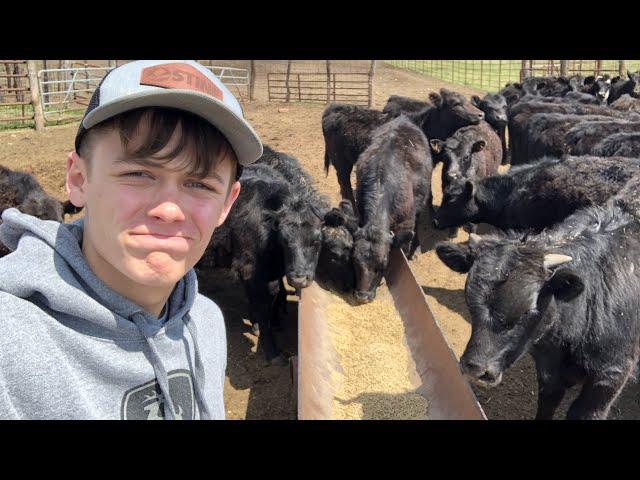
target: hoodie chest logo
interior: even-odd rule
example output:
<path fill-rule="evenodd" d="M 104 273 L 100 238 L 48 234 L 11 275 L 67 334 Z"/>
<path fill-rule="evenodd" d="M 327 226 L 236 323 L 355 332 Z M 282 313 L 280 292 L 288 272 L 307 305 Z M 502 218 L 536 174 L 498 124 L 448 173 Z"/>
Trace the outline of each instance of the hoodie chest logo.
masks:
<path fill-rule="evenodd" d="M 121 420 L 163 420 L 165 416 L 166 400 L 156 379 L 128 390 L 124 395 L 121 408 Z M 189 370 L 173 370 L 167 374 L 170 394 L 176 408 L 177 419 L 186 420 L 195 420 L 195 399 L 192 379 Z"/>

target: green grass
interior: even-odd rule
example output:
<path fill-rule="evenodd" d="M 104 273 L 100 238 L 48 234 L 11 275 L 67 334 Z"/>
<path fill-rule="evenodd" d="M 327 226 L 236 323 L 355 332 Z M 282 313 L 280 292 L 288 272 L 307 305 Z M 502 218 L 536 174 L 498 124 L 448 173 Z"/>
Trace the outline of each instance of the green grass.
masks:
<path fill-rule="evenodd" d="M 463 85 L 486 91 L 498 91 L 507 83 L 520 81 L 521 60 L 388 60 L 384 62 L 394 66 L 414 71 L 449 82 Z M 583 75 L 592 74 L 595 67 L 595 61 L 585 60 L 581 61 L 569 61 L 570 75 L 580 70 Z M 618 60 L 602 60 L 602 72 L 611 74 L 618 69 Z M 549 71 L 545 71 L 540 67 L 549 61 L 534 61 L 534 75 L 547 75 Z M 633 71 L 640 70 L 640 60 L 626 60 L 626 69 Z M 558 75 L 559 60 L 554 60 L 554 75 Z"/>
<path fill-rule="evenodd" d="M 0 130 L 8 130 L 26 128 L 35 128 L 35 122 L 33 119 L 29 120 L 14 120 L 6 121 L 5 119 L 16 117 L 29 116 L 33 115 L 33 105 L 24 105 L 24 112 L 22 106 L 6 106 L 0 105 Z M 57 125 L 74 122 L 80 120 L 84 112 L 84 108 L 80 109 L 72 109 L 61 111 L 59 115 L 52 113 L 47 113 L 46 125 Z"/>

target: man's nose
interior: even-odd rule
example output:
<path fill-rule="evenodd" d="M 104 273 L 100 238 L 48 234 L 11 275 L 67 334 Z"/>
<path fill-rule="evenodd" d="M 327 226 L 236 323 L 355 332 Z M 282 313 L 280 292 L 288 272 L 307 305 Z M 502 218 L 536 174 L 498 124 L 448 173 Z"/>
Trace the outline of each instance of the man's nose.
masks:
<path fill-rule="evenodd" d="M 154 204 L 148 213 L 150 215 L 162 221 L 166 222 L 185 221 L 185 216 L 179 200 L 179 193 L 177 189 L 164 188 L 157 196 Z"/>

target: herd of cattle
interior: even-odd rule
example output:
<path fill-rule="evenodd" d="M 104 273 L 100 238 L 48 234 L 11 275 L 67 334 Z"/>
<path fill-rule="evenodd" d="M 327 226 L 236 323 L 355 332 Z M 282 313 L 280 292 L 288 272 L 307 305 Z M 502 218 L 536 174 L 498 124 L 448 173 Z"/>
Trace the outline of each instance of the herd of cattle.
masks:
<path fill-rule="evenodd" d="M 287 293 L 283 280 L 298 290 L 315 282 L 355 305 L 372 301 L 383 277 L 391 248 L 401 248 L 411 259 L 418 247 L 418 219 L 428 217 L 435 228 L 454 231 L 463 225 L 472 232 L 467 243 L 442 242 L 436 248 L 437 256 L 452 270 L 467 274 L 465 293 L 472 321 L 472 336 L 460 361 L 463 372 L 486 387 L 499 384 L 503 372 L 528 351 L 535 359 L 539 385 L 537 418 L 551 418 L 569 386 L 581 384 L 583 389 L 568 411 L 567 418 L 606 418 L 611 405 L 628 380 L 636 375 L 640 356 L 640 267 L 636 267 L 640 244 L 640 72 L 627 77 L 528 78 L 482 98 L 466 96 L 444 89 L 421 100 L 392 95 L 382 111 L 346 104 L 330 104 L 322 115 L 326 171 L 335 168 L 343 200 L 335 208 L 315 187 L 313 180 L 294 157 L 265 146 L 263 157 L 243 170 L 241 193 L 226 222 L 217 231 L 196 269 L 203 280 L 222 269 L 233 271 L 247 293 L 250 318 L 267 359 L 276 365 L 285 362 L 271 331 L 282 315 Z M 24 212 L 60 221 L 75 208 L 48 197 L 30 176 L 4 169 L 0 172 L 1 208 L 17 206 Z M 443 205 L 434 209 L 431 185 L 432 169 L 442 161 Z M 475 233 L 477 223 L 491 224 L 497 233 L 480 236 Z M 498 174 L 499 165 L 511 163 L 508 173 Z M 357 180 L 355 194 L 350 181 L 354 166 Z"/>

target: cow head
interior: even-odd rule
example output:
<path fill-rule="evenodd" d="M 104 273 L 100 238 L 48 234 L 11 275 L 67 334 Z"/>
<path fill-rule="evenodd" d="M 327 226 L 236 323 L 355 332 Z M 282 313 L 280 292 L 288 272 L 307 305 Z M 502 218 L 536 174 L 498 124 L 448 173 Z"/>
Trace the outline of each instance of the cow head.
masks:
<path fill-rule="evenodd" d="M 484 113 L 461 94 L 442 88 L 439 95 L 433 91 L 428 97 L 440 112 L 440 123 L 451 126 L 454 131 L 460 128 L 468 125 L 477 124 L 484 119 Z"/>
<path fill-rule="evenodd" d="M 334 208 L 325 215 L 322 227 L 322 244 L 316 272 L 316 280 L 323 288 L 342 295 L 344 299 L 344 294 L 352 294 L 355 288 L 355 277 L 353 261 L 353 250 L 354 244 L 353 235 L 357 229 L 357 221 L 350 201 L 343 200 L 338 208 Z M 346 300 L 352 304 L 351 297 Z"/>
<path fill-rule="evenodd" d="M 631 83 L 630 95 L 635 98 L 640 98 L 640 71 L 633 73 L 627 71 L 628 78 Z"/>
<path fill-rule="evenodd" d="M 611 86 L 611 78 L 606 74 L 605 76 L 589 76 L 584 79 L 583 85 L 580 90 L 584 93 L 590 94 L 594 96 L 602 103 L 606 102 L 608 98 Z"/>
<path fill-rule="evenodd" d="M 295 288 L 305 288 L 313 282 L 322 244 L 322 225 L 323 213 L 303 199 L 293 197 L 288 200 L 287 214 L 281 217 L 278 225 L 279 237 L 283 249 L 287 282 Z"/>
<path fill-rule="evenodd" d="M 462 273 L 468 273 L 465 288 L 465 295 L 472 322 L 472 335 L 460 360 L 461 370 L 474 381 L 484 386 L 494 386 L 500 383 L 503 372 L 513 364 L 534 344 L 546 334 L 558 318 L 556 302 L 570 302 L 582 293 L 584 284 L 579 275 L 570 269 L 572 258 L 566 255 L 550 252 L 518 242 L 492 239 L 485 240 L 472 233 L 468 244 L 443 243 L 436 247 L 437 256 L 453 270 Z"/>
<path fill-rule="evenodd" d="M 448 183 L 440 208 L 435 212 L 433 222 L 434 226 L 438 229 L 461 226 L 466 223 L 475 221 L 479 210 L 475 195 L 476 189 L 475 183 L 470 180 L 458 180 Z"/>
<path fill-rule="evenodd" d="M 482 99 L 476 95 L 471 96 L 471 103 L 478 108 L 483 111 L 485 115 L 485 119 L 490 125 L 496 129 L 504 128 L 507 124 L 507 102 L 504 96 L 500 94 L 489 93 Z"/>
<path fill-rule="evenodd" d="M 62 222 L 64 217 L 64 208 L 62 203 L 56 199 L 37 191 L 32 191 L 17 208 L 22 212 L 37 217 L 43 220 L 52 220 Z"/>

